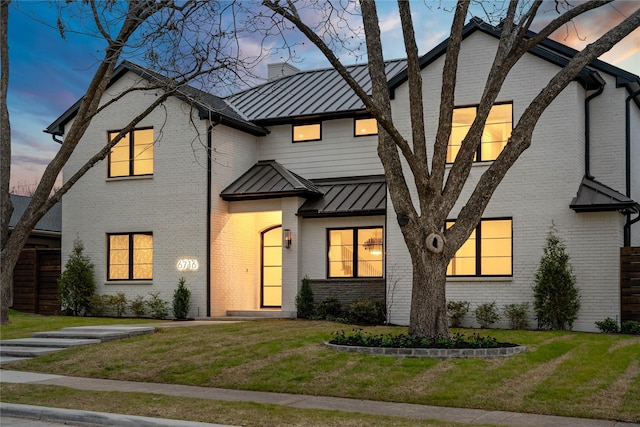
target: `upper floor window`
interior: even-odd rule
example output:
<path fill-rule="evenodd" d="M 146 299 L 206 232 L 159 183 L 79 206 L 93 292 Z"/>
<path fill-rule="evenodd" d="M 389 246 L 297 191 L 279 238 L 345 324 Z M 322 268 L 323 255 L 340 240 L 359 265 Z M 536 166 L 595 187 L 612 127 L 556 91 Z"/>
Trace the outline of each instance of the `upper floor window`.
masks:
<path fill-rule="evenodd" d="M 360 228 L 328 229 L 328 278 L 352 277 L 383 277 L 383 257 L 384 253 L 382 227 Z"/>
<path fill-rule="evenodd" d="M 450 262 L 447 271 L 447 276 L 512 276 L 512 219 L 487 219 L 481 221 L 465 243 L 460 248 Z M 454 221 L 446 221 L 447 228 L 453 225 Z"/>
<path fill-rule="evenodd" d="M 153 175 L 154 151 L 154 135 L 152 127 L 151 129 L 137 129 L 125 135 L 111 150 L 109 156 L 109 177 L 119 177 L 149 175 Z M 109 141 L 112 141 L 119 133 L 119 131 L 109 132 Z"/>
<path fill-rule="evenodd" d="M 491 161 L 496 159 L 506 145 L 508 140 L 511 135 L 513 119 L 512 118 L 512 103 L 494 105 L 491 110 L 487 119 L 480 144 L 474 158 L 475 161 Z M 452 129 L 447 152 L 447 163 L 453 163 L 460 149 L 463 140 L 470 128 L 476 116 L 477 107 L 465 107 L 455 108 L 453 112 Z"/>
<path fill-rule="evenodd" d="M 363 119 L 354 119 L 354 136 L 360 136 L 377 135 L 378 133 L 377 120 L 374 118 L 367 118 Z"/>
<path fill-rule="evenodd" d="M 313 124 L 295 125 L 292 126 L 292 138 L 293 142 L 313 141 L 317 140 L 321 140 L 322 136 L 321 131 L 321 123 L 311 123 Z"/>
<path fill-rule="evenodd" d="M 108 234 L 108 280 L 151 280 L 153 277 L 153 237 L 152 233 L 124 233 L 120 234 Z"/>

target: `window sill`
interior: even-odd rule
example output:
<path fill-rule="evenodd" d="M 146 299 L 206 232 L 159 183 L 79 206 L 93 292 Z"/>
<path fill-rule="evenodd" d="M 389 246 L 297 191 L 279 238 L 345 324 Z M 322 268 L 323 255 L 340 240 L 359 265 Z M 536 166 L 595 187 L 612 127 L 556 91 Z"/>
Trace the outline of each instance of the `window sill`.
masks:
<path fill-rule="evenodd" d="M 142 175 L 140 176 L 133 176 L 113 177 L 109 177 L 105 180 L 108 182 L 128 181 L 135 180 L 149 180 L 153 178 L 153 175 Z"/>
<path fill-rule="evenodd" d="M 136 285 L 134 286 L 143 285 L 153 285 L 153 281 L 141 280 L 113 280 L 111 281 L 107 281 L 104 283 L 106 286 L 115 285 Z"/>
<path fill-rule="evenodd" d="M 486 276 L 480 277 L 470 276 L 468 277 L 447 277 L 446 280 L 447 284 L 450 283 L 476 282 L 478 283 L 487 282 L 491 282 L 495 283 L 496 282 L 509 283 L 513 281 L 513 276 Z"/>

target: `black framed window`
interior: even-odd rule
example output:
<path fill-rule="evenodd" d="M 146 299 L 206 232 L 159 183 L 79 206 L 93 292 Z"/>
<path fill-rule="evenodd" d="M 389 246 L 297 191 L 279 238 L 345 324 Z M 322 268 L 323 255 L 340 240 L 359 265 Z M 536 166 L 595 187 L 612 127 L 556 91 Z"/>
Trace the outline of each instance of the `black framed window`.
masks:
<path fill-rule="evenodd" d="M 112 148 L 109 154 L 108 171 L 108 177 L 119 177 L 153 175 L 154 165 L 154 135 L 153 128 L 146 129 L 137 129 L 128 133 L 119 141 Z M 112 141 L 121 131 L 113 131 L 108 134 L 109 141 Z"/>
<path fill-rule="evenodd" d="M 378 135 L 378 129 L 377 120 L 374 118 L 355 118 L 354 121 L 354 136 L 359 137 L 357 136 L 361 136 Z"/>
<path fill-rule="evenodd" d="M 383 277 L 383 266 L 384 246 L 383 231 L 382 227 L 364 227 L 360 228 L 327 229 L 328 253 L 327 278 L 358 277 Z"/>
<path fill-rule="evenodd" d="M 300 124 L 292 126 L 292 141 L 294 142 L 317 141 L 322 139 L 322 128 L 321 123 L 308 123 L 306 124 Z"/>
<path fill-rule="evenodd" d="M 153 279 L 153 234 L 150 232 L 142 233 L 126 233 L 108 234 L 108 263 L 107 270 L 108 280 L 149 280 Z"/>
<path fill-rule="evenodd" d="M 483 219 L 451 260 L 447 270 L 447 276 L 512 276 L 512 218 L 502 218 L 500 219 Z M 455 221 L 451 220 L 446 222 L 446 228 L 452 226 Z"/>
<path fill-rule="evenodd" d="M 512 103 L 506 103 L 502 104 L 497 104 L 493 106 L 486 121 L 480 144 L 475 156 L 475 161 L 492 161 L 496 159 L 506 145 L 511 134 L 513 123 L 513 107 Z M 472 106 L 468 107 L 461 107 L 455 108 L 453 112 L 451 136 L 449 142 L 446 162 L 453 163 L 461 147 L 462 142 L 470 128 L 476 116 L 477 106 Z"/>

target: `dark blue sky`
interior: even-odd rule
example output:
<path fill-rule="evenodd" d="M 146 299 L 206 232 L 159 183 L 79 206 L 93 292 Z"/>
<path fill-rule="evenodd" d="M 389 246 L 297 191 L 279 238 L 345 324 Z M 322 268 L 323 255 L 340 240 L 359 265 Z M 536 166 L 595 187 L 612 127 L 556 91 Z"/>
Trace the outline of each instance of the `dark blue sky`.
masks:
<path fill-rule="evenodd" d="M 53 121 L 82 96 L 96 68 L 104 46 L 98 38 L 69 32 L 62 38 L 56 26 L 57 8 L 55 2 L 24 0 L 13 0 L 10 7 L 9 34 L 10 83 L 8 97 L 8 104 L 12 129 L 12 188 L 22 194 L 35 186 L 45 167 L 57 152 L 58 144 L 52 141 L 51 136 L 41 132 Z M 582 20 L 577 26 L 580 37 L 570 31 L 563 31 L 555 39 L 578 49 L 592 41 L 610 26 L 621 20 L 623 15 L 637 8 L 639 3 L 634 0 L 624 1 L 617 0 L 615 7 L 606 6 Z M 426 0 L 435 7 L 423 8 L 423 1 L 417 1 L 413 8 L 420 52 L 424 53 L 446 38 L 452 15 L 446 10 L 450 3 L 446 0 Z M 379 9 L 386 58 L 404 57 L 398 17 L 394 10 L 394 2 L 381 2 Z M 640 29 L 628 37 L 602 59 L 636 74 L 640 74 Z M 310 69 L 327 65 L 324 59 L 306 43 L 308 50 L 300 52 L 305 61 L 295 65 L 302 69 Z M 77 26 L 78 20 L 68 21 Z M 277 57 L 269 62 L 277 62 Z"/>

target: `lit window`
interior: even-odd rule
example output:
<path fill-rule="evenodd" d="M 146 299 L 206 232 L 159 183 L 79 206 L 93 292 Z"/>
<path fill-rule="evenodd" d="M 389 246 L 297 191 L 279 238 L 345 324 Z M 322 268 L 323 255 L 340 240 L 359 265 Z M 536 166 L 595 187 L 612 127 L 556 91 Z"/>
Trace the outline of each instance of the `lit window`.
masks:
<path fill-rule="evenodd" d="M 377 120 L 374 118 L 368 118 L 366 119 L 354 119 L 354 125 L 355 127 L 354 132 L 355 136 L 359 136 L 376 135 L 378 134 Z"/>
<path fill-rule="evenodd" d="M 109 156 L 109 177 L 118 177 L 148 175 L 153 175 L 154 141 L 153 129 L 140 129 L 126 134 L 111 150 Z M 119 133 L 119 131 L 109 132 L 109 141 L 113 140 Z"/>
<path fill-rule="evenodd" d="M 481 143 L 475 156 L 474 160 L 479 161 L 491 161 L 496 159 L 506 145 L 512 130 L 512 103 L 504 104 L 494 105 L 489 113 L 482 136 Z M 451 136 L 449 142 L 447 157 L 447 163 L 453 163 L 460 149 L 463 140 L 470 128 L 476 116 L 477 107 L 463 107 L 454 109 L 453 115 Z"/>
<path fill-rule="evenodd" d="M 293 142 L 299 142 L 308 141 L 321 140 L 321 123 L 315 123 L 313 124 L 297 125 L 293 125 Z"/>
<path fill-rule="evenodd" d="M 108 234 L 108 280 L 151 280 L 153 277 L 153 237 L 152 233 L 129 233 L 125 234 Z"/>
<path fill-rule="evenodd" d="M 383 277 L 383 256 L 384 252 L 382 228 L 350 228 L 346 229 L 328 229 L 328 278 L 351 277 Z"/>
<path fill-rule="evenodd" d="M 448 266 L 447 276 L 512 276 L 512 219 L 489 219 L 481 221 L 465 243 L 461 246 Z M 454 221 L 447 221 L 447 228 L 453 225 Z"/>

